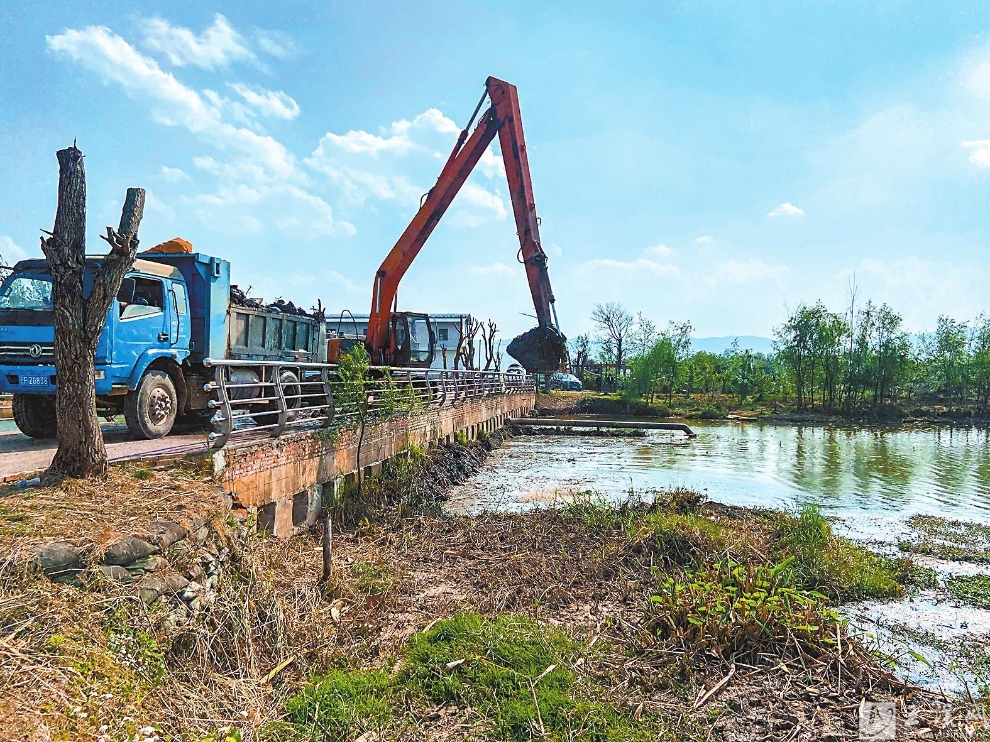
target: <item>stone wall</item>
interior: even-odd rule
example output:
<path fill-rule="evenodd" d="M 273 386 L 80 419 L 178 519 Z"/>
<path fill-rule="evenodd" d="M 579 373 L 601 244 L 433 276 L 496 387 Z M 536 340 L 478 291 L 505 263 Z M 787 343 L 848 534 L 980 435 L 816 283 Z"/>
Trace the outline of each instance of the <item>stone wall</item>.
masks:
<path fill-rule="evenodd" d="M 393 419 L 379 424 L 367 426 L 360 441 L 357 431 L 345 430 L 333 435 L 325 431 L 310 431 L 248 444 L 229 445 L 214 454 L 214 471 L 240 505 L 259 514 L 259 523 L 279 536 L 291 535 L 293 528 L 311 525 L 319 511 L 323 485 L 332 484 L 349 475 L 362 476 L 393 456 L 415 446 L 426 447 L 432 442 L 450 439 L 459 432 L 473 440 L 481 430 L 490 432 L 502 426 L 508 418 L 522 416 L 535 406 L 535 392 L 525 392 L 470 400 L 412 417 Z"/>

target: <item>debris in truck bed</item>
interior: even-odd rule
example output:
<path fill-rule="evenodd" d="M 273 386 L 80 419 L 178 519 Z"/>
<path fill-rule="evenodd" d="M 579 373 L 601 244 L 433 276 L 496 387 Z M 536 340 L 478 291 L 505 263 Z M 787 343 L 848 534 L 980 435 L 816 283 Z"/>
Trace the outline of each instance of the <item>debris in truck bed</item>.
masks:
<path fill-rule="evenodd" d="M 565 337 L 552 327 L 538 326 L 514 338 L 507 347 L 507 353 L 514 358 L 530 373 L 556 372 L 566 357 L 567 349 Z"/>
<path fill-rule="evenodd" d="M 249 297 L 248 293 L 235 284 L 231 284 L 230 289 L 230 299 L 231 303 L 237 306 L 260 309 L 264 306 L 261 299 Z M 248 291 L 251 291 L 249 286 Z"/>
<path fill-rule="evenodd" d="M 231 284 L 230 291 L 230 302 L 236 306 L 265 310 L 298 316 L 317 317 L 319 311 L 308 311 L 290 301 L 286 301 L 280 297 L 271 303 L 265 304 L 263 299 L 249 296 L 250 287 L 245 291 L 235 284 Z"/>

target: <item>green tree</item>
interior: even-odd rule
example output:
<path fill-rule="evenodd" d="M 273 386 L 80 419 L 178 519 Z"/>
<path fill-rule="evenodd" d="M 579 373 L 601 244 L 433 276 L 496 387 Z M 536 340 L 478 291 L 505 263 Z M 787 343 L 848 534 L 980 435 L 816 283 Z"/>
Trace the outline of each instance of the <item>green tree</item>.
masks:
<path fill-rule="evenodd" d="M 969 328 L 965 322 L 957 322 L 942 314 L 938 319 L 936 330 L 932 333 L 922 335 L 920 343 L 922 374 L 928 387 L 945 397 L 965 398 L 966 392 L 966 378 L 968 355 Z"/>
<path fill-rule="evenodd" d="M 979 404 L 985 411 L 990 403 L 990 319 L 982 313 L 974 323 L 970 333 L 969 345 L 970 363 L 970 377 L 976 399 Z"/>

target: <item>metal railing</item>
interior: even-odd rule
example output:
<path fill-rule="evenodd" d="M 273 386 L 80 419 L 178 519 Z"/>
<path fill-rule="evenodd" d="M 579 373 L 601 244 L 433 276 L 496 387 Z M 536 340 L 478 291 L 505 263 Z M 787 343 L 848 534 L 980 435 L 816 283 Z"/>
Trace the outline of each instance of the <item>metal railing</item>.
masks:
<path fill-rule="evenodd" d="M 209 434 L 211 450 L 220 449 L 233 439 L 240 440 L 278 436 L 295 431 L 321 429 L 331 431 L 368 425 L 482 398 L 535 390 L 535 377 L 484 371 L 373 367 L 360 378 L 348 377 L 347 372 L 339 373 L 337 365 L 280 361 L 247 361 L 207 358 L 205 365 L 214 369 L 214 380 L 205 384 L 204 390 L 212 396 L 209 404 L 215 411 L 212 421 L 215 431 Z"/>

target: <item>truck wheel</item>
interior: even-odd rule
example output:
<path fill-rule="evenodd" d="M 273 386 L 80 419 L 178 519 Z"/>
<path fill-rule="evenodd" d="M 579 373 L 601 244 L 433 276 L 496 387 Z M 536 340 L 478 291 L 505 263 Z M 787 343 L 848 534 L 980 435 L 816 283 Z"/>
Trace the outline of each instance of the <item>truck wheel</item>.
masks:
<path fill-rule="evenodd" d="M 55 438 L 57 433 L 56 415 L 54 398 L 39 395 L 14 394 L 12 402 L 12 413 L 17 428 L 26 435 L 33 438 Z"/>
<path fill-rule="evenodd" d="M 291 370 L 283 370 L 279 377 L 286 400 L 287 410 L 287 422 L 294 421 L 299 413 L 293 412 L 302 406 L 302 400 L 298 397 L 301 389 L 298 376 Z M 273 401 L 265 404 L 260 413 L 252 415 L 257 423 L 263 425 L 276 423 L 278 418 L 278 404 Z M 266 390 L 266 396 L 274 394 L 274 390 Z"/>
<path fill-rule="evenodd" d="M 124 413 L 127 426 L 132 435 L 142 439 L 155 439 L 163 437 L 171 431 L 177 414 L 177 394 L 171 378 L 163 371 L 154 370 L 146 373 L 139 383 L 137 389 L 127 394 L 124 401 Z"/>

